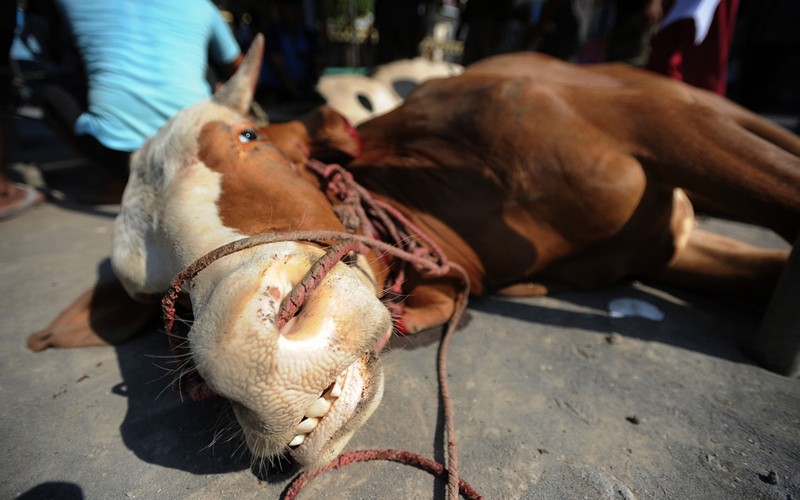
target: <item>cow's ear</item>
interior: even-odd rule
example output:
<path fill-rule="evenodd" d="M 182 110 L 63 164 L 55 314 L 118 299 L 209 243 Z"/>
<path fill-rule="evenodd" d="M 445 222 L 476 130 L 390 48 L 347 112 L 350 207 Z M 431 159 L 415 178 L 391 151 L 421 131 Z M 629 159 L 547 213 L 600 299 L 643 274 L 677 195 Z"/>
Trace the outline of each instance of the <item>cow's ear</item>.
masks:
<path fill-rule="evenodd" d="M 311 143 L 311 156 L 325 162 L 331 162 L 348 163 L 352 158 L 359 157 L 361 150 L 361 142 L 359 134 L 344 116 L 329 106 L 323 105 L 301 117 L 299 121 L 303 123 L 308 131 Z"/>
<path fill-rule="evenodd" d="M 254 39 L 242 63 L 233 76 L 214 94 L 213 101 L 230 108 L 242 114 L 246 114 L 251 105 L 256 85 L 258 81 L 263 56 L 264 38 L 260 32 Z"/>

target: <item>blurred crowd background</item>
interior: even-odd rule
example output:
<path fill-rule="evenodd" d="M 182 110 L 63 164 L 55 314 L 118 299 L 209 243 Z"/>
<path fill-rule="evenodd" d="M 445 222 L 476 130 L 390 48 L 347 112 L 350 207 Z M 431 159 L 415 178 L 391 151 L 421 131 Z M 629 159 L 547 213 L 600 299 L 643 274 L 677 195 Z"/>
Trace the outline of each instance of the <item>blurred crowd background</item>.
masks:
<path fill-rule="evenodd" d="M 265 33 L 267 52 L 261 78 L 260 102 L 313 99 L 316 80 L 326 72 L 358 71 L 394 60 L 419 56 L 464 64 L 493 54 L 522 50 L 535 50 L 580 63 L 620 61 L 647 67 L 653 37 L 659 33 L 659 24 L 672 2 L 644 0 L 214 0 L 243 50 L 257 32 Z M 727 96 L 758 112 L 800 114 L 800 29 L 800 3 L 796 0 L 723 0 L 718 7 L 734 11 L 723 36 L 729 39 L 729 63 L 724 76 Z M 14 72 L 22 100 L 35 101 L 37 83 L 52 79 L 80 81 L 80 58 L 60 39 L 53 45 L 53 18 L 49 0 L 24 0 L 18 3 L 17 35 L 11 54 Z"/>
<path fill-rule="evenodd" d="M 2 67 L 2 131 L 0 143 L 0 220 L 48 199 L 57 200 L 61 196 L 46 177 L 87 162 L 103 175 L 94 185 L 81 173 L 82 201 L 89 204 L 118 203 L 127 179 L 129 155 L 180 109 L 210 95 L 213 88 L 232 74 L 255 36 L 263 32 L 266 42 L 256 101 L 274 123 L 291 119 L 324 102 L 315 87 L 324 74 L 368 74 L 371 68 L 397 60 L 417 57 L 466 65 L 485 57 L 510 51 L 536 51 L 581 64 L 618 61 L 652 70 L 728 97 L 800 133 L 800 0 L 169 0 L 0 0 L 3 44 L 8 57 Z"/>

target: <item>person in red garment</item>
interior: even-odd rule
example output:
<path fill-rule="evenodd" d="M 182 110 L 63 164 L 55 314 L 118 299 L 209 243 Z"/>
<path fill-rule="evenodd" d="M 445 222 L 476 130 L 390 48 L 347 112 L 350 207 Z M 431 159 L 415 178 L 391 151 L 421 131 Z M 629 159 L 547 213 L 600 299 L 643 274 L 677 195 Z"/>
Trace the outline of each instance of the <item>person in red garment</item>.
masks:
<path fill-rule="evenodd" d="M 726 94 L 729 53 L 739 4 L 739 0 L 667 0 L 664 4 L 665 17 L 661 24 L 661 28 L 652 41 L 651 53 L 646 67 L 651 70 L 722 95 Z"/>

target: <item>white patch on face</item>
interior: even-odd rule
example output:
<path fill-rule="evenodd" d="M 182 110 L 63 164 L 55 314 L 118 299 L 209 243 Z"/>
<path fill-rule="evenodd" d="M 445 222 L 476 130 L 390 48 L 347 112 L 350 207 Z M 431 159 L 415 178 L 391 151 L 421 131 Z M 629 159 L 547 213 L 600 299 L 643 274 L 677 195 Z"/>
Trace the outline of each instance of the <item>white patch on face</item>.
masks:
<path fill-rule="evenodd" d="M 183 170 L 180 180 L 173 183 L 165 193 L 172 201 L 164 207 L 163 224 L 168 236 L 176 243 L 175 250 L 180 261 L 187 263 L 216 248 L 244 236 L 239 230 L 225 226 L 220 216 L 217 202 L 221 194 L 222 174 L 211 170 L 199 162 Z"/>
<path fill-rule="evenodd" d="M 132 157 L 130 178 L 123 197 L 122 207 L 114 228 L 112 262 L 115 272 L 131 295 L 163 293 L 171 280 L 182 268 L 209 251 L 228 242 L 241 238 L 242 234 L 223 225 L 216 205 L 221 191 L 221 174 L 210 170 L 198 160 L 198 138 L 204 125 L 213 121 L 222 121 L 235 126 L 247 120 L 229 109 L 212 102 L 203 102 L 180 112 L 152 139 Z"/>

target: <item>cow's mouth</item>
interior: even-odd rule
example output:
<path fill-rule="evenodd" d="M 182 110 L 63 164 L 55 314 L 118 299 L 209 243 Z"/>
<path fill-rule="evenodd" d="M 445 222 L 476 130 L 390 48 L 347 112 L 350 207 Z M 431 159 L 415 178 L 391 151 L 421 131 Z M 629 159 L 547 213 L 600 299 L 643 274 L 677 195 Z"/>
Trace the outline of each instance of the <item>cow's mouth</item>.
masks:
<path fill-rule="evenodd" d="M 270 423 L 259 418 L 256 413 L 233 401 L 233 408 L 242 427 L 248 447 L 255 457 L 268 457 L 281 453 L 281 448 L 291 456 L 299 466 L 311 469 L 323 466 L 339 455 L 353 434 L 369 417 L 380 402 L 383 390 L 383 375 L 377 357 L 372 353 L 365 353 L 341 372 L 329 386 L 308 406 L 291 432 L 281 432 L 285 440 L 282 444 L 272 441 L 276 436 Z"/>
<path fill-rule="evenodd" d="M 323 465 L 339 454 L 353 433 L 370 415 L 381 399 L 383 386 L 382 381 L 382 372 L 373 353 L 366 353 L 340 374 L 306 410 L 303 417 L 294 430 L 295 435 L 288 444 L 289 453 L 296 462 L 305 467 L 312 468 Z"/>
<path fill-rule="evenodd" d="M 321 278 L 307 269 L 322 260 L 317 251 L 293 251 L 244 262 L 239 261 L 232 272 L 213 282 L 212 291 L 205 297 L 196 286 L 198 310 L 190 335 L 192 354 L 198 371 L 212 391 L 230 400 L 248 447 L 255 458 L 268 458 L 287 453 L 303 468 L 321 467 L 334 459 L 379 403 L 382 392 L 383 375 L 375 351 L 376 345 L 392 331 L 391 314 L 375 295 L 375 287 L 369 267 L 359 265 L 360 258 L 351 266 L 338 262 Z M 307 274 L 318 280 L 303 289 L 305 295 L 295 303 L 294 292 Z M 280 324 L 284 304 L 294 305 L 293 317 Z"/>
<path fill-rule="evenodd" d="M 304 443 L 306 439 L 317 427 L 321 420 L 326 417 L 343 392 L 343 388 L 349 372 L 350 367 L 337 377 L 333 383 L 329 385 L 318 399 L 306 410 L 302 419 L 295 429 L 295 435 L 292 440 L 288 443 L 289 448 L 295 449 Z"/>

